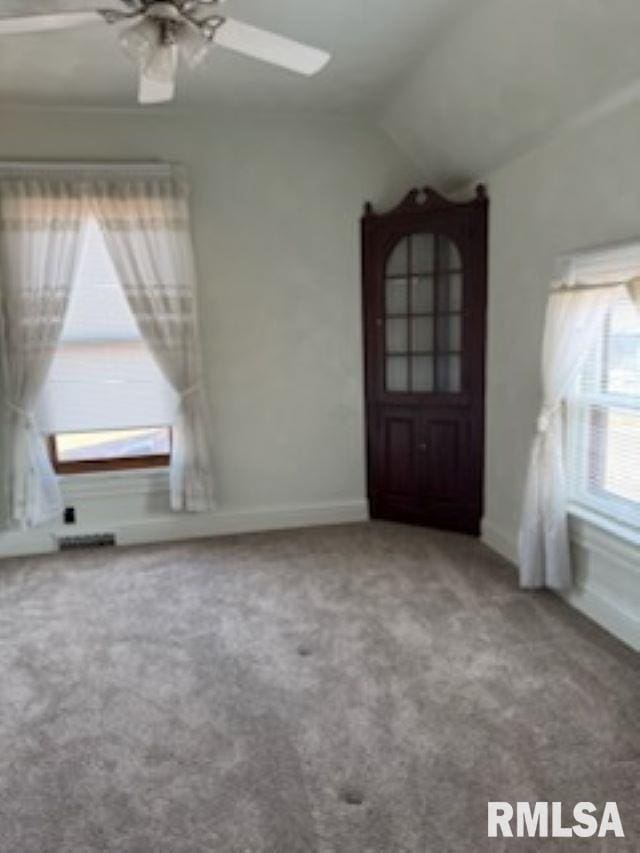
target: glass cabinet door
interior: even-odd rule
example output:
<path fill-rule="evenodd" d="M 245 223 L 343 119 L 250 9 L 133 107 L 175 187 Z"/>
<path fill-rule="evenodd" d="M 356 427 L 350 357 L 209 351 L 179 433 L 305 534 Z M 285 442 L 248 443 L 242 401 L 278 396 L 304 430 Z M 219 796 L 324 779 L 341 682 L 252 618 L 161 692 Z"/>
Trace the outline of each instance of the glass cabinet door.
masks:
<path fill-rule="evenodd" d="M 427 232 L 420 232 L 403 237 L 394 246 L 387 259 L 384 278 L 385 391 L 389 393 L 459 393 L 462 385 L 463 272 L 460 254 L 455 244 L 447 237 Z"/>

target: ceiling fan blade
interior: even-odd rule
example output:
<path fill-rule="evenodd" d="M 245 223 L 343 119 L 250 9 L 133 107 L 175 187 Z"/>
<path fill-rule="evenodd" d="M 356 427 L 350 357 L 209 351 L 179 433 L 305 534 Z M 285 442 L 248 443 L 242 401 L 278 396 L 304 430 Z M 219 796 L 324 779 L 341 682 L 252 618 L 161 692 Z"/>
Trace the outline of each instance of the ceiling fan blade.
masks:
<path fill-rule="evenodd" d="M 216 29 L 213 38 L 215 44 L 256 59 L 282 67 L 294 72 L 308 76 L 314 75 L 324 68 L 331 58 L 329 53 L 233 19 L 226 18 Z"/>
<path fill-rule="evenodd" d="M 96 23 L 101 21 L 100 15 L 95 10 L 85 12 L 69 12 L 56 14 L 32 15 L 0 18 L 0 35 L 25 34 L 44 31 L 52 31 L 78 27 Z"/>

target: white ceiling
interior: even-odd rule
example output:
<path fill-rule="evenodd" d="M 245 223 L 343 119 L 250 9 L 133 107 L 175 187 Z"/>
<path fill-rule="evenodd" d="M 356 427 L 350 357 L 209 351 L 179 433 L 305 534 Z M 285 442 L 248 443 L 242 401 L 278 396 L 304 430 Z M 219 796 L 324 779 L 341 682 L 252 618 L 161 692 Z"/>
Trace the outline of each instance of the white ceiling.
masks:
<path fill-rule="evenodd" d="M 483 176 L 505 162 L 543 142 L 565 127 L 588 127 L 589 121 L 630 100 L 640 100 L 640 0 L 478 0 L 426 55 L 395 93 L 384 112 L 382 126 L 424 171 L 430 181 L 443 188 L 456 187 Z"/>
<path fill-rule="evenodd" d="M 195 72 L 182 69 L 175 103 L 155 108 L 170 112 L 225 107 L 271 110 L 363 112 L 376 117 L 385 131 L 406 151 L 431 183 L 445 189 L 473 180 L 545 139 L 564 125 L 626 97 L 640 99 L 640 0 L 227 0 L 223 10 L 231 16 L 331 51 L 334 61 L 316 78 L 306 79 L 218 48 Z M 69 32 L 0 38 L 0 104 L 13 104 L 136 108 L 136 70 L 119 48 L 115 30 L 99 22 L 95 27 Z M 118 5 L 117 0 L 0 0 L 0 16 L 19 13 Z"/>
<path fill-rule="evenodd" d="M 174 104 L 163 109 L 174 110 L 193 106 L 256 105 L 268 109 L 365 110 L 382 101 L 395 80 L 417 62 L 455 13 L 473 0 L 228 0 L 224 6 L 224 14 L 331 51 L 334 59 L 323 73 L 309 80 L 218 48 L 194 73 L 184 69 L 178 81 L 178 98 Z M 114 30 L 100 23 L 93 27 L 59 33 L 2 37 L 0 44 L 0 103 L 135 107 L 136 77 L 134 65 L 121 53 Z M 0 16 L 108 6 L 123 8 L 115 0 L 0 0 Z"/>

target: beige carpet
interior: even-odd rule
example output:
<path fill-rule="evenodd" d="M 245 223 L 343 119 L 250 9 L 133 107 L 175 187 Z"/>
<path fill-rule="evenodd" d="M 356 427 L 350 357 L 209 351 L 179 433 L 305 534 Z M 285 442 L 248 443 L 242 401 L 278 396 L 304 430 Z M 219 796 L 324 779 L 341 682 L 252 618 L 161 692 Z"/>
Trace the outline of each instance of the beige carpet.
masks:
<path fill-rule="evenodd" d="M 0 562 L 0 848 L 3 853 L 91 853 L 96 850 L 135 853 L 448 853 L 488 851 L 639 851 L 640 668 L 637 656 L 548 594 L 519 593 L 512 569 L 472 539 L 448 534 L 378 523 Z M 487 800 L 508 800 L 617 801 L 627 835 L 625 840 L 487 841 Z"/>

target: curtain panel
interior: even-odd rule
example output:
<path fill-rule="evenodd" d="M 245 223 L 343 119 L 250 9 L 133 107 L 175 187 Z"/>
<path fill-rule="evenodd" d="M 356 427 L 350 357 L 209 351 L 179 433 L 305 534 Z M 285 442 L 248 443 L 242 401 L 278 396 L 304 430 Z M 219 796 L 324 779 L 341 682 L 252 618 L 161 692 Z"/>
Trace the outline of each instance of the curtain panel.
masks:
<path fill-rule="evenodd" d="M 197 317 L 196 280 L 185 182 L 178 177 L 95 183 L 92 188 L 91 204 L 104 234 L 106 243 L 130 307 L 145 340 L 165 375 L 179 396 L 178 413 L 174 422 L 170 475 L 171 505 L 173 510 L 206 511 L 215 506 L 210 442 L 211 430 L 202 377 L 202 364 Z"/>
<path fill-rule="evenodd" d="M 630 281 L 627 285 L 627 287 L 631 301 L 635 304 L 636 308 L 640 311 L 640 277 Z"/>
<path fill-rule="evenodd" d="M 3 525 L 31 526 L 60 516 L 62 505 L 59 488 L 35 416 L 35 406 L 59 341 L 75 273 L 84 224 L 90 214 L 97 218 L 127 299 L 144 339 L 180 399 L 175 420 L 170 475 L 172 509 L 202 512 L 214 508 L 214 488 L 211 459 L 209 411 L 202 382 L 201 355 L 197 320 L 196 279 L 188 209 L 188 189 L 181 169 L 164 168 L 161 173 L 133 166 L 129 169 L 81 167 L 76 170 L 55 167 L 8 174 L 0 165 L 0 373 L 3 398 L 2 461 Z"/>
<path fill-rule="evenodd" d="M 82 223 L 82 197 L 78 187 L 66 180 L 4 177 L 0 179 L 0 363 L 3 395 L 2 463 L 1 467 L 4 523 L 30 526 L 59 516 L 62 506 L 58 484 L 35 420 L 35 405 L 52 360 L 60 335 L 72 285 L 79 248 Z"/>
<path fill-rule="evenodd" d="M 547 306 L 542 347 L 542 405 L 530 454 L 519 534 L 519 566 L 521 587 L 567 589 L 573 584 L 568 527 L 563 403 L 583 367 L 591 349 L 602 329 L 608 309 L 625 289 L 640 310 L 640 241 L 590 251 L 559 259 Z"/>

